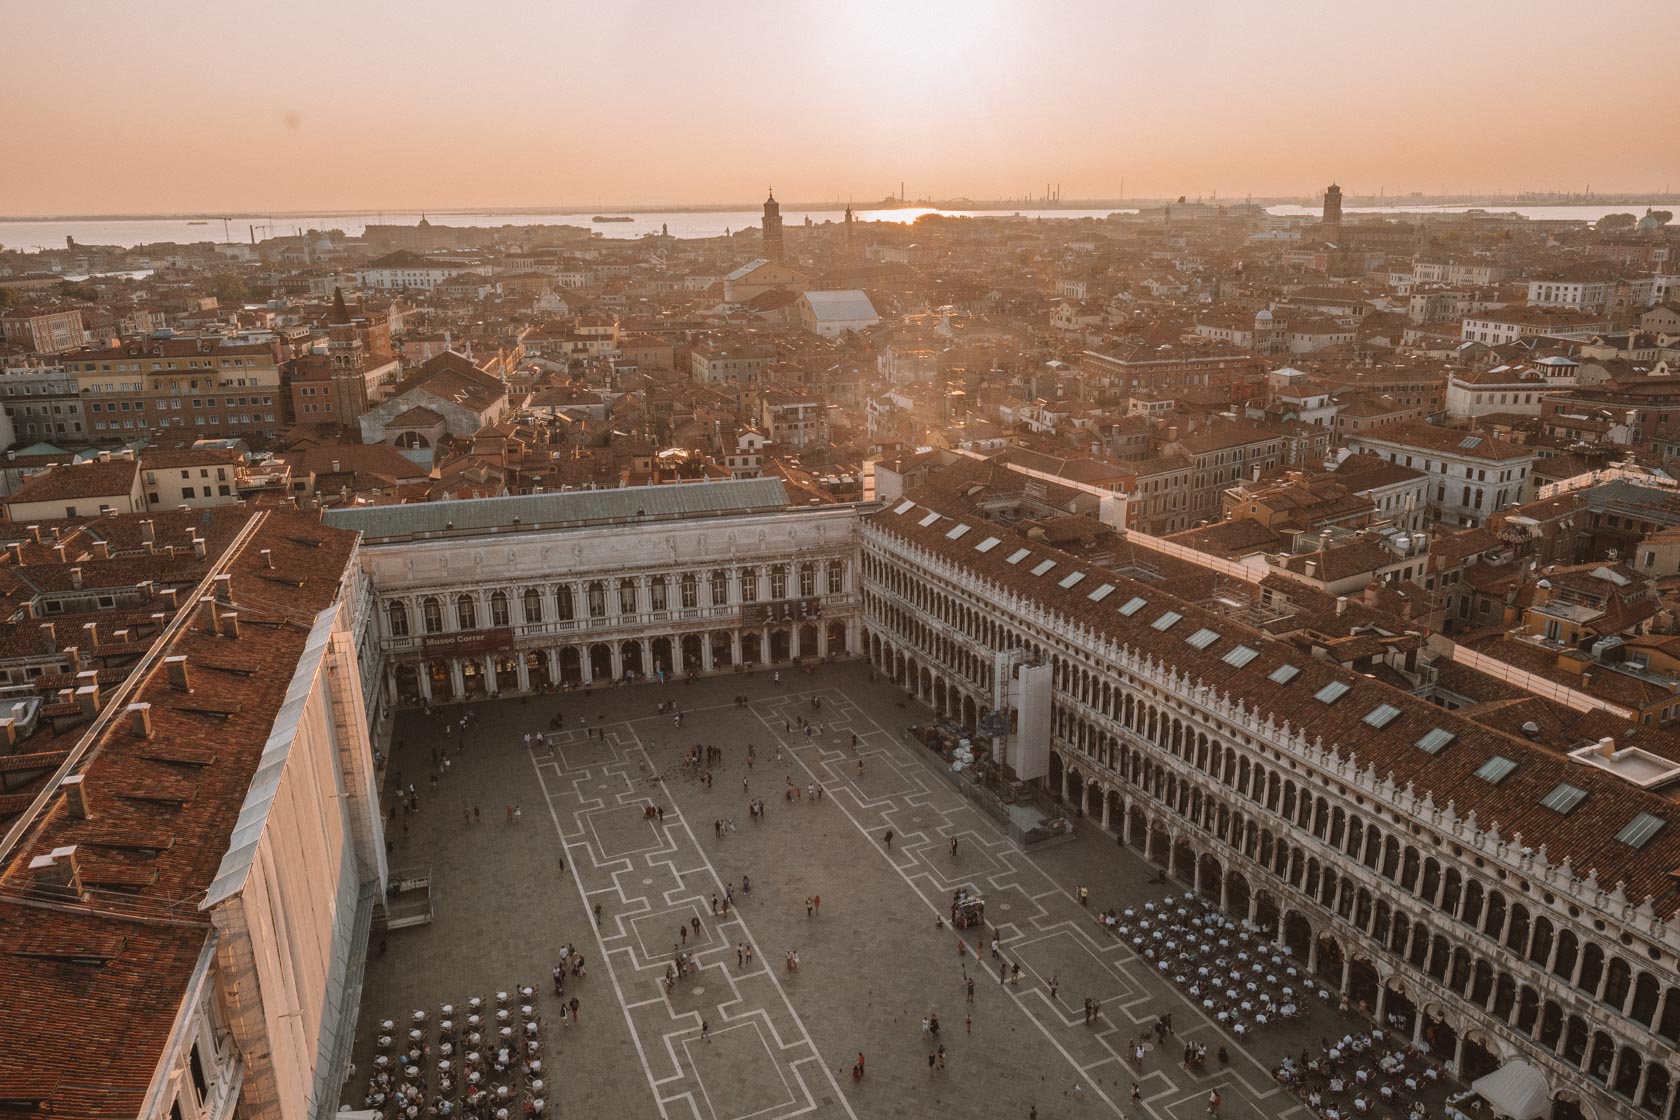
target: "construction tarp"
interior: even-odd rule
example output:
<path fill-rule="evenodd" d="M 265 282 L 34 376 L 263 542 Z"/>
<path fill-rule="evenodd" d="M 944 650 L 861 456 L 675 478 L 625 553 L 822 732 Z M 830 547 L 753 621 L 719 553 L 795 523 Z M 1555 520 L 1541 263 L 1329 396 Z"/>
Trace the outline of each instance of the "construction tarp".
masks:
<path fill-rule="evenodd" d="M 1471 1089 L 1486 1101 L 1495 1114 L 1515 1120 L 1537 1120 L 1550 1114 L 1550 1089 L 1545 1077 L 1533 1066 L 1521 1060 L 1513 1060 L 1472 1083 Z"/>

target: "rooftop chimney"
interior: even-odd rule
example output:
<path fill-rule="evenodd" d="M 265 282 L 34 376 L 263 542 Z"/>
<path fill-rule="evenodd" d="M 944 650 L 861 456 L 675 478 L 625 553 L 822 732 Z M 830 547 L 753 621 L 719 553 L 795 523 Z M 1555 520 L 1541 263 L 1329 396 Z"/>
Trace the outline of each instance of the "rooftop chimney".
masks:
<path fill-rule="evenodd" d="M 109 542 L 102 540 L 94 541 L 93 548 L 93 554 L 95 559 L 102 560 L 108 560 L 110 557 L 110 547 Z"/>
<path fill-rule="evenodd" d="M 70 570 L 71 583 L 73 588 L 79 590 L 83 588 L 84 580 L 83 569 L 79 566 L 74 566 Z M 63 559 L 63 546 L 54 546 L 59 555 L 60 563 Z"/>
<path fill-rule="evenodd" d="M 235 639 L 239 638 L 239 614 L 235 611 L 230 611 L 221 615 L 220 622 L 222 635 L 227 638 Z"/>
<path fill-rule="evenodd" d="M 140 523 L 142 542 L 149 545 L 155 543 L 155 526 L 153 520 L 149 519 L 144 519 Z"/>
<path fill-rule="evenodd" d="M 55 623 L 50 622 L 40 623 L 39 630 L 42 637 L 44 653 L 58 653 Z"/>
<path fill-rule="evenodd" d="M 52 549 L 56 562 L 62 565 L 66 560 L 66 550 L 65 545 L 61 542 L 53 544 Z"/>
<path fill-rule="evenodd" d="M 145 739 L 152 738 L 152 726 L 150 713 L 151 705 L 145 702 L 129 704 L 126 710 L 130 716 L 132 729 L 137 737 Z"/>
<path fill-rule="evenodd" d="M 84 774 L 74 774 L 65 777 L 60 784 L 67 810 L 74 819 L 85 820 L 91 817 L 86 796 Z"/>
<path fill-rule="evenodd" d="M 1338 596 L 1336 600 L 1336 616 L 1344 615 L 1348 607 L 1349 600 L 1347 596 Z"/>
<path fill-rule="evenodd" d="M 264 548 L 260 552 L 264 568 L 269 569 L 273 569 L 274 565 L 273 563 L 272 550 Z"/>
<path fill-rule="evenodd" d="M 2 717 L 0 721 L 0 733 L 6 746 L 16 745 L 16 720 L 11 717 Z"/>
<path fill-rule="evenodd" d="M 81 686 L 76 689 L 75 695 L 83 716 L 91 720 L 97 717 L 99 710 L 99 687 L 95 684 Z"/>
<path fill-rule="evenodd" d="M 27 526 L 27 531 L 35 543 L 42 543 L 42 534 L 40 526 L 37 524 Z"/>
<path fill-rule="evenodd" d="M 206 632 L 213 634 L 218 631 L 218 612 L 216 598 L 211 595 L 200 596 L 199 602 L 200 614 Z"/>
<path fill-rule="evenodd" d="M 80 893 L 75 856 L 76 846 L 72 845 L 55 849 L 51 853 L 34 857 L 30 862 L 29 869 L 34 876 L 36 886 L 52 893 L 74 895 Z"/>
<path fill-rule="evenodd" d="M 195 557 L 200 560 L 204 560 L 207 554 L 206 549 L 206 541 L 201 537 L 194 537 L 192 541 L 192 546 Z"/>
<path fill-rule="evenodd" d="M 98 622 L 91 622 L 84 623 L 82 628 L 86 637 L 89 648 L 96 649 L 99 643 L 98 638 Z"/>
<path fill-rule="evenodd" d="M 223 573 L 214 577 L 214 593 L 218 602 L 231 604 L 233 600 L 231 592 L 231 574 Z"/>
<path fill-rule="evenodd" d="M 19 541 L 12 541 L 7 543 L 6 548 L 12 559 L 14 564 L 21 565 L 23 562 L 23 543 Z"/>
<path fill-rule="evenodd" d="M 169 683 L 173 688 L 182 691 L 190 691 L 187 658 L 182 655 L 174 655 L 163 659 Z"/>
<path fill-rule="evenodd" d="M 1611 758 L 1614 754 L 1616 749 L 1614 739 L 1610 737 L 1604 737 L 1599 740 L 1597 744 L 1597 753 L 1604 758 Z"/>

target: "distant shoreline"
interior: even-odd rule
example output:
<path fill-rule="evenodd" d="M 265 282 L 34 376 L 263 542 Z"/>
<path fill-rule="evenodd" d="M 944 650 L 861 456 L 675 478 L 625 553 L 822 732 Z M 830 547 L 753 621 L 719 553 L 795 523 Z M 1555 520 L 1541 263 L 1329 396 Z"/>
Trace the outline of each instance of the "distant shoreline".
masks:
<path fill-rule="evenodd" d="M 507 215 L 590 218 L 598 214 L 704 213 L 758 210 L 762 202 L 739 203 L 494 207 L 423 207 L 341 208 L 314 210 L 205 212 L 0 215 L 0 223 L 136 221 L 158 220 L 247 221 L 258 219 L 350 217 L 375 224 L 381 214 L 469 215 L 490 218 Z M 1452 196 L 1344 196 L 1344 208 L 1462 206 L 1496 210 L 1516 206 L 1667 206 L 1680 204 L 1680 195 L 1637 195 L 1482 197 Z M 1126 199 L 1070 199 L 1054 202 L 1031 200 L 975 200 L 963 199 L 851 202 L 855 212 L 900 209 L 931 209 L 1009 214 L 1017 211 L 1088 210 L 1153 207 L 1177 202 L 1177 198 L 1130 198 Z M 1318 205 L 1321 200 L 1298 196 L 1185 199 L 1210 206 L 1257 205 Z M 840 211 L 849 205 L 842 200 L 782 201 L 785 211 Z"/>

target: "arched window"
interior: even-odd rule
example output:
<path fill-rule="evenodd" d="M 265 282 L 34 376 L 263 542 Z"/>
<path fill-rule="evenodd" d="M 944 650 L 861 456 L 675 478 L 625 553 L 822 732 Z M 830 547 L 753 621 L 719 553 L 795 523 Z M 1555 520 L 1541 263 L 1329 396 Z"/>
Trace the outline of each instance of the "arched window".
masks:
<path fill-rule="evenodd" d="M 650 609 L 656 611 L 664 611 L 668 609 L 667 579 L 662 576 L 657 576 L 652 579 L 650 586 Z"/>
<path fill-rule="evenodd" d="M 807 562 L 801 564 L 799 570 L 799 596 L 803 598 L 813 597 L 816 593 L 816 567 L 814 563 Z"/>
<path fill-rule="evenodd" d="M 697 607 L 697 599 L 698 595 L 697 580 L 693 573 L 686 573 L 681 578 L 680 583 L 681 605 L 683 609 L 692 609 Z"/>
<path fill-rule="evenodd" d="M 788 581 L 788 573 L 787 566 L 782 564 L 772 565 L 770 572 L 770 596 L 772 601 L 779 601 L 787 598 Z"/>
<path fill-rule="evenodd" d="M 506 594 L 500 590 L 496 590 L 491 597 L 491 624 L 495 627 L 507 627 L 510 623 L 509 604 Z"/>
<path fill-rule="evenodd" d="M 388 603 L 388 609 L 389 631 L 392 637 L 405 637 L 409 635 L 409 620 L 406 605 L 400 601 L 394 600 Z"/>
<path fill-rule="evenodd" d="M 563 584 L 556 587 L 557 612 L 557 621 L 572 621 L 575 617 L 575 601 L 573 587 Z"/>
<path fill-rule="evenodd" d="M 711 605 L 716 606 L 726 605 L 728 601 L 727 573 L 720 569 L 712 572 L 710 579 L 710 597 Z"/>
<path fill-rule="evenodd" d="M 599 618 L 604 617 L 606 612 L 605 599 L 606 587 L 600 580 L 588 584 L 588 609 L 590 618 Z"/>
<path fill-rule="evenodd" d="M 758 600 L 758 574 L 756 568 L 742 568 L 739 575 L 740 599 L 742 603 L 752 603 Z"/>
<path fill-rule="evenodd" d="M 464 593 L 458 596 L 456 604 L 457 622 L 458 630 L 472 630 L 477 628 L 476 611 L 476 606 L 473 599 L 470 595 Z"/>
<path fill-rule="evenodd" d="M 531 587 L 523 593 L 523 621 L 527 623 L 536 623 L 542 621 L 542 603 L 540 591 Z"/>
<path fill-rule="evenodd" d="M 619 614 L 637 614 L 637 589 L 634 580 L 627 577 L 620 581 L 618 589 Z"/>
<path fill-rule="evenodd" d="M 443 619 L 440 600 L 434 597 L 429 597 L 423 600 L 422 607 L 424 627 L 426 633 L 431 634 L 441 633 L 443 629 Z"/>

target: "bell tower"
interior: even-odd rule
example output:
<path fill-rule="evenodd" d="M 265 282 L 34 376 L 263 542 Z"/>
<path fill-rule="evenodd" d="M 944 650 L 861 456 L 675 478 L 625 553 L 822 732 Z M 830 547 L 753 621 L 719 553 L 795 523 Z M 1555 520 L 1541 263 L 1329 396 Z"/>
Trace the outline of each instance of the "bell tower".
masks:
<path fill-rule="evenodd" d="M 784 247 L 782 221 L 778 204 L 774 198 L 772 187 L 763 208 L 762 230 L 763 252 L 766 260 L 779 264 L 784 263 Z"/>
<path fill-rule="evenodd" d="M 1332 183 L 1325 191 L 1323 199 L 1323 209 L 1321 223 L 1325 239 L 1334 243 L 1339 242 L 1341 238 L 1342 214 L 1342 193 L 1339 185 Z"/>

